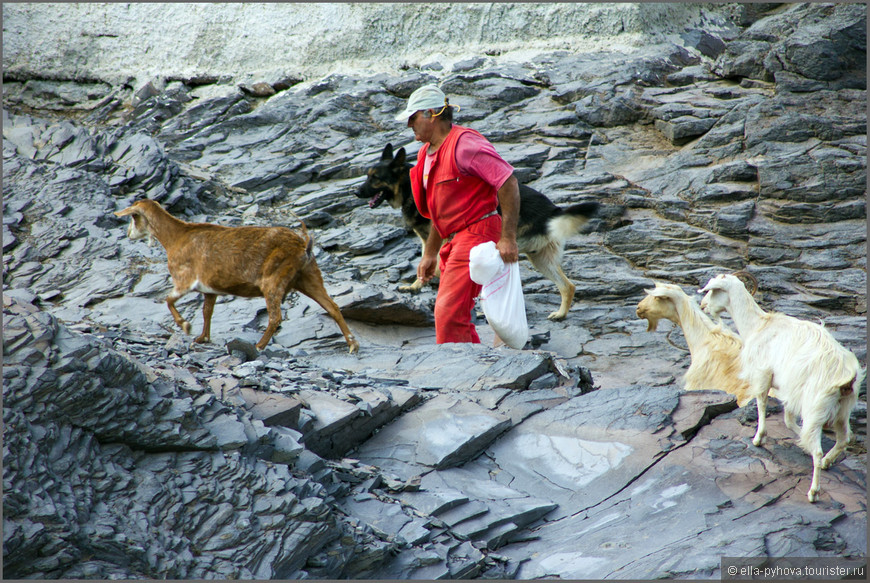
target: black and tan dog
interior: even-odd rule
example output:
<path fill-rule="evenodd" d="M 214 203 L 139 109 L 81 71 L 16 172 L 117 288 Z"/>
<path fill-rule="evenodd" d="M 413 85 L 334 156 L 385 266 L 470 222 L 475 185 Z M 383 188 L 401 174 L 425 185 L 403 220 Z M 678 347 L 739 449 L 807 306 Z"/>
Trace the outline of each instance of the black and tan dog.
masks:
<path fill-rule="evenodd" d="M 544 195 L 525 185 L 520 185 L 520 205 L 518 223 L 518 250 L 525 254 L 538 271 L 556 284 L 561 296 L 561 307 L 548 316 L 550 320 L 560 320 L 565 318 L 573 302 L 575 286 L 566 276 L 561 267 L 565 241 L 572 236 L 595 214 L 599 207 L 598 202 L 583 202 L 564 208 L 558 207 Z M 399 148 L 394 157 L 392 145 L 387 144 L 378 163 L 369 169 L 367 179 L 357 193 L 357 197 L 369 199 L 369 207 L 374 208 L 385 202 L 397 209 L 401 209 L 405 226 L 416 234 L 424 245 L 429 235 L 430 221 L 419 214 L 412 193 L 409 174 L 412 165 L 407 162 L 404 148 Z M 403 291 L 419 291 L 423 284 L 418 278 L 412 285 L 399 287 Z"/>

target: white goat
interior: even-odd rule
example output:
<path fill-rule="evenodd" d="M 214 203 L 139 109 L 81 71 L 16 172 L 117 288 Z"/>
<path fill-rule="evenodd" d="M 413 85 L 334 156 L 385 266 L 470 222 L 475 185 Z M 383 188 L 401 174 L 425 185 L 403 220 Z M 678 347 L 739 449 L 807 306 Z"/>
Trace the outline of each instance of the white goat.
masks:
<path fill-rule="evenodd" d="M 281 303 L 288 292 L 294 289 L 317 301 L 338 324 L 352 353 L 356 352 L 359 346 L 337 306 L 325 289 L 320 271 L 313 257 L 312 240 L 284 227 L 229 227 L 204 223 L 189 223 L 173 217 L 155 201 L 144 199 L 114 214 L 120 217 L 131 215 L 128 235 L 131 239 L 156 238 L 166 250 L 169 270 L 175 286 L 166 301 L 175 322 L 188 334 L 192 328 L 175 307 L 175 302 L 189 292 L 196 291 L 204 294 L 203 317 L 203 331 L 193 342 L 210 342 L 210 324 L 217 294 L 227 294 L 245 297 L 264 297 L 269 315 L 268 327 L 255 346 L 262 351 L 282 321 Z"/>
<path fill-rule="evenodd" d="M 813 459 L 813 472 L 811 485 L 807 495 L 810 503 L 818 499 L 820 470 L 829 468 L 852 438 L 849 416 L 857 401 L 857 392 L 865 373 L 854 355 L 837 342 L 823 326 L 778 313 L 767 313 L 759 307 L 741 281 L 732 275 L 717 275 L 700 292 L 707 292 L 700 305 L 709 313 L 718 315 L 726 309 L 730 314 L 745 345 L 741 353 L 742 377 L 748 381 L 750 394 L 757 398 L 758 422 L 753 444 L 760 447 L 766 434 L 766 409 L 769 388 L 774 385 L 785 409 L 784 418 L 788 427 L 800 435 L 798 443 Z M 833 426 L 836 438 L 835 446 L 822 458 L 821 432 L 827 422 Z M 802 427 L 795 422 L 797 416 L 802 417 Z"/>
<path fill-rule="evenodd" d="M 690 352 L 691 364 L 684 376 L 684 385 L 686 390 L 699 390 L 706 389 L 721 390 L 736 396 L 739 406 L 743 406 L 753 398 L 748 393 L 748 383 L 738 377 L 740 366 L 739 358 L 742 342 L 738 336 L 720 324 L 715 324 L 700 308 L 695 300 L 687 295 L 676 285 L 656 282 L 654 289 L 646 290 L 647 295 L 638 305 L 636 310 L 637 316 L 648 320 L 648 331 L 655 331 L 660 319 L 665 318 L 682 328 Z"/>

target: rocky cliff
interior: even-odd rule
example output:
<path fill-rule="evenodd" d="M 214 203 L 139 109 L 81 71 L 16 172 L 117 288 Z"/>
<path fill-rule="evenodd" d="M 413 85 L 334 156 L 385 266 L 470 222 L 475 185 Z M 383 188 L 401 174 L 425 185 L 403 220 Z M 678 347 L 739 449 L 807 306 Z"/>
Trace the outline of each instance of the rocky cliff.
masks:
<path fill-rule="evenodd" d="M 680 388 L 689 357 L 679 328 L 649 332 L 634 310 L 654 281 L 675 282 L 690 294 L 714 274 L 743 268 L 758 278 L 761 307 L 823 322 L 839 341 L 866 361 L 866 7 L 862 4 L 714 5 L 185 5 L 4 5 L 3 224 L 4 576 L 19 578 L 720 578 L 722 557 L 835 557 L 863 560 L 866 555 L 866 387 L 850 420 L 857 440 L 823 476 L 821 500 L 806 501 L 812 464 L 771 399 L 768 444 L 753 447 L 755 403 L 739 408 L 731 394 Z M 556 288 L 526 261 L 520 262 L 532 340 L 525 349 L 491 348 L 493 333 L 478 314 L 483 346 L 435 345 L 431 311 L 437 287 L 411 297 L 396 288 L 413 279 L 420 245 L 391 207 L 370 208 L 355 193 L 387 143 L 416 151 L 409 130 L 392 119 L 414 87 L 436 81 L 461 109 L 456 119 L 489 137 L 521 178 L 560 205 L 596 199 L 603 211 L 567 245 L 563 268 L 577 286 L 574 307 L 562 323 L 546 319 L 560 302 Z M 253 349 L 267 321 L 263 300 L 223 297 L 216 306 L 210 344 L 198 345 L 174 326 L 163 299 L 171 286 L 163 249 L 126 238 L 126 223 L 111 214 L 140 197 L 156 199 L 180 218 L 231 225 L 307 224 L 327 286 L 361 343 L 359 356 L 349 355 L 337 327 L 315 303 L 296 293 L 286 297 L 283 326 L 264 350 Z M 178 306 L 197 329 L 201 300 L 189 295 Z M 422 34 L 433 19 L 445 24 L 433 35 Z"/>
<path fill-rule="evenodd" d="M 471 4 L 341 3 L 238 3 L 221 5 L 219 10 L 208 4 L 195 5 L 130 3 L 114 7 L 89 3 L 71 4 L 57 3 L 48 8 L 36 4 L 8 5 L 3 10 L 4 51 L 3 62 L 6 77 L 91 80 L 117 85 L 128 83 L 137 87 L 154 77 L 171 78 L 278 82 L 287 77 L 316 77 L 335 72 L 352 73 L 393 72 L 400 68 L 450 64 L 473 55 L 502 55 L 510 53 L 520 58 L 539 51 L 566 50 L 588 52 L 604 48 L 635 47 L 678 39 L 685 29 L 729 30 L 753 8 L 717 7 L 708 4 L 634 3 L 606 3 L 581 6 L 568 3 Z"/>

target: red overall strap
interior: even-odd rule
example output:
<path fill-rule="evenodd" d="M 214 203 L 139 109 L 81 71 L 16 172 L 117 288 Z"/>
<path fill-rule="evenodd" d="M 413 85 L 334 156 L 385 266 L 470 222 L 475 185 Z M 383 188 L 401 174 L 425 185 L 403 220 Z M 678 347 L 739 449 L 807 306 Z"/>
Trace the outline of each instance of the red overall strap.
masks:
<path fill-rule="evenodd" d="M 468 132 L 478 133 L 470 128 L 454 125 L 434 156 L 425 192 L 423 188 L 423 170 L 428 143 L 418 150 L 417 164 L 410 172 L 412 190 L 418 209 L 423 216 L 431 219 L 440 236 L 444 239 L 478 221 L 483 217 L 495 211 L 498 205 L 497 191 L 494 187 L 478 177 L 461 175 L 455 160 L 456 145 L 460 136 Z"/>

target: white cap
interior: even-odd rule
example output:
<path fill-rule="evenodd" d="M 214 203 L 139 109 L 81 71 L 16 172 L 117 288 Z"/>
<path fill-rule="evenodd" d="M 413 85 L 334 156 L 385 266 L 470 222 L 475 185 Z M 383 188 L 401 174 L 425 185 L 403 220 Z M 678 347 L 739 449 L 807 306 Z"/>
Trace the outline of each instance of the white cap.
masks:
<path fill-rule="evenodd" d="M 438 110 L 437 116 L 446 106 L 459 108 L 458 106 L 450 105 L 444 93 L 438 87 L 432 84 L 422 86 L 413 92 L 409 97 L 407 107 L 400 113 L 395 116 L 395 121 L 407 121 L 409 117 L 418 111 L 430 109 Z"/>

